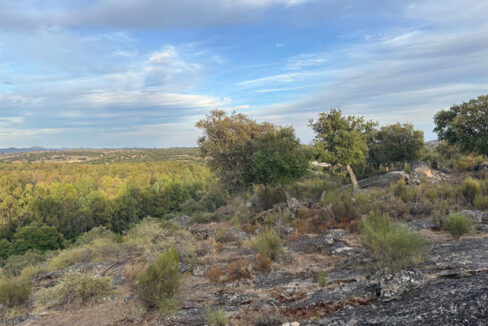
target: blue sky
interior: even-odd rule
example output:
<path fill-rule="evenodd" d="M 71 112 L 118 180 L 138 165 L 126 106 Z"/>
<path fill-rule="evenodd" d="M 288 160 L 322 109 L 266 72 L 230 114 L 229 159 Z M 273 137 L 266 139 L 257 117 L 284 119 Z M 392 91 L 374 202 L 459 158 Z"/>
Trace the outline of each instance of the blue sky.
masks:
<path fill-rule="evenodd" d="M 200 131 L 193 125 L 213 108 L 242 112 L 259 121 L 268 121 L 281 125 L 294 126 L 301 141 L 307 143 L 314 137 L 307 123 L 319 113 L 338 106 L 347 114 L 363 115 L 381 123 L 410 122 L 425 132 L 426 140 L 434 139 L 432 117 L 436 111 L 488 92 L 488 1 L 470 0 L 419 0 L 391 1 L 359 0 L 82 0 L 0 0 L 0 147 L 44 146 L 49 147 L 151 147 L 194 146 Z"/>

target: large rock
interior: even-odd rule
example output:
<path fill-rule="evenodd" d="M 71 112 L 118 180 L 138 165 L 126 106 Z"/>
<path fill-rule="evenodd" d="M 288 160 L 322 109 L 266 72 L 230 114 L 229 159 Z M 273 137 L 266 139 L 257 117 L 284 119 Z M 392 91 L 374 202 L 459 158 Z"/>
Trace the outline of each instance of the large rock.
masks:
<path fill-rule="evenodd" d="M 413 271 L 404 270 L 391 274 L 385 275 L 381 278 L 380 283 L 380 295 L 381 299 L 385 302 L 400 298 L 404 294 L 412 290 L 422 287 L 426 283 L 426 279 L 423 273 L 417 270 Z"/>
<path fill-rule="evenodd" d="M 381 175 L 379 175 L 366 178 L 358 181 L 359 188 L 379 187 L 383 187 L 391 185 L 390 184 L 398 182 L 400 179 L 404 179 L 406 184 L 410 184 L 410 178 L 409 174 L 404 171 L 394 171 Z"/>
<path fill-rule="evenodd" d="M 345 325 L 354 318 L 354 326 L 379 325 L 427 325 L 485 325 L 488 318 L 488 274 L 487 272 L 459 279 L 443 278 L 427 284 L 416 291 L 407 293 L 397 300 L 350 307 L 335 312 L 317 321 L 311 321 L 306 325 L 323 325 L 334 326 Z"/>

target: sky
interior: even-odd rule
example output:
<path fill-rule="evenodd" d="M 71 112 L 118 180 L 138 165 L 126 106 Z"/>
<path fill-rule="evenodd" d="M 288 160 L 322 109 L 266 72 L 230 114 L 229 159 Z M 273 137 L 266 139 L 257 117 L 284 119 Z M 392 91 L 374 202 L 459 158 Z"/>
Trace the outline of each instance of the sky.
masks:
<path fill-rule="evenodd" d="M 409 122 L 424 131 L 426 140 L 434 140 L 433 115 L 440 110 L 488 92 L 488 1 L 472 0 L 408 0 L 396 1 L 362 0 L 163 0 L 0 0 L 0 147 L 158 147 L 195 146 L 200 132 L 194 124 L 212 109 L 241 112 L 258 121 L 267 121 L 284 126 L 293 126 L 302 143 L 309 143 L 314 136 L 307 122 L 332 108 L 341 108 L 347 115 L 362 115 L 383 125 L 399 122 Z"/>

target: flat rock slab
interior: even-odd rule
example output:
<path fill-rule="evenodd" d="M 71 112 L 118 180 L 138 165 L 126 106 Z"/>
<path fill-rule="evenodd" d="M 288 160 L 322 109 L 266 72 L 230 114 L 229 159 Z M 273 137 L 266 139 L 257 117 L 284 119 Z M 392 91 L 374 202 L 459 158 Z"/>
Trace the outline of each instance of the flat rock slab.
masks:
<path fill-rule="evenodd" d="M 310 325 L 325 325 L 334 326 L 345 325 L 349 322 L 354 326 L 369 325 L 469 325 L 487 325 L 488 315 L 488 274 L 486 272 L 459 279 L 439 279 L 415 291 L 408 293 L 398 300 L 387 302 L 377 302 L 367 305 L 351 307 L 338 311 L 324 318 L 317 322 L 313 321 L 303 324 Z"/>
<path fill-rule="evenodd" d="M 482 237 L 484 238 L 466 239 L 444 243 L 433 243 L 430 248 L 429 252 L 424 262 L 421 266 L 422 270 L 433 273 L 445 273 L 450 271 L 462 273 L 471 271 L 475 272 L 488 270 L 488 237 Z"/>

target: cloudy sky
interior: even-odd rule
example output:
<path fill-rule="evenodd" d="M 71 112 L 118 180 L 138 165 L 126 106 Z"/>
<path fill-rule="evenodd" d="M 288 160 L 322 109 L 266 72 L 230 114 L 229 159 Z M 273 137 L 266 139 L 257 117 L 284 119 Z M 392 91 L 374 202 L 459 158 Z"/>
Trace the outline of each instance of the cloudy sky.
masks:
<path fill-rule="evenodd" d="M 432 117 L 436 111 L 488 92 L 488 1 L 472 0 L 416 0 L 394 1 L 365 0 L 17 0 L 0 0 L 0 147 L 18 146 L 77 147 L 151 147 L 194 146 L 199 133 L 193 124 L 213 108 L 242 112 L 258 120 L 294 126 L 303 143 L 308 143 L 312 137 L 307 121 L 332 107 L 340 107 L 345 113 L 363 115 L 384 124 L 400 121 L 413 123 L 425 132 L 426 140 L 434 139 Z"/>

